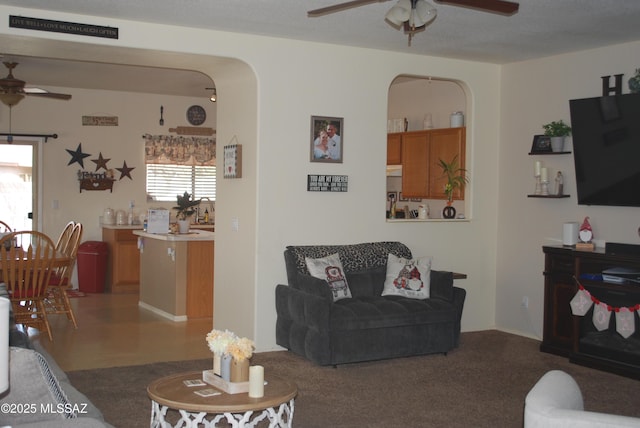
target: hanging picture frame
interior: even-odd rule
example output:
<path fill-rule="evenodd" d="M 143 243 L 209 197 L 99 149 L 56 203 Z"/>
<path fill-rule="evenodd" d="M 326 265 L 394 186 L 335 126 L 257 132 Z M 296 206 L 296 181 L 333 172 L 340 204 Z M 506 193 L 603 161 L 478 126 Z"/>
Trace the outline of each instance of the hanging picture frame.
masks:
<path fill-rule="evenodd" d="M 336 117 L 316 116 L 311 116 L 310 144 L 310 162 L 337 163 L 343 163 L 343 146 L 344 142 L 343 135 L 344 130 L 343 125 L 343 118 Z"/>
<path fill-rule="evenodd" d="M 223 160 L 224 172 L 223 174 L 224 178 L 242 178 L 242 146 L 239 144 L 230 145 L 224 146 L 223 151 Z"/>

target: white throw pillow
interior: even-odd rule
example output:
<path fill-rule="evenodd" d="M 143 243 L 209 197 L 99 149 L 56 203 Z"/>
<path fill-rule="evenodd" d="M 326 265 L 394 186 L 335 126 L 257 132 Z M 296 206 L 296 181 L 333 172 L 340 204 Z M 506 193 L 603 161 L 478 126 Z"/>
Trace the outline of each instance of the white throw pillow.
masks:
<path fill-rule="evenodd" d="M 325 257 L 317 259 L 313 259 L 305 257 L 306 264 L 311 276 L 321 279 L 326 281 L 333 295 L 333 301 L 352 297 L 347 281 L 342 264 L 339 257 L 338 253 L 336 253 Z"/>
<path fill-rule="evenodd" d="M 423 257 L 410 260 L 404 258 L 400 258 L 392 254 L 388 254 L 386 277 L 382 295 L 397 295 L 415 299 L 425 299 L 430 297 L 430 274 L 432 259 L 431 257 Z"/>

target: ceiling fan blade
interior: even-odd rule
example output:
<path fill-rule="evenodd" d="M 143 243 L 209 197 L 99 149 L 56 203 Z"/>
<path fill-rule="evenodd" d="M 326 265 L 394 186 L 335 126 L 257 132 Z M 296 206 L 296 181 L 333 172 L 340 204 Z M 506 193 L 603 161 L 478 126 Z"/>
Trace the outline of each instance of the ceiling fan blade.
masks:
<path fill-rule="evenodd" d="M 389 0 L 353 0 L 343 3 L 337 4 L 330 6 L 313 10 L 307 12 L 308 17 L 318 17 L 337 12 L 373 3 L 380 2 L 385 2 Z"/>
<path fill-rule="evenodd" d="M 513 15 L 519 10 L 519 3 L 501 0 L 434 0 L 438 3 L 464 7 L 486 12 L 507 15 Z"/>
<path fill-rule="evenodd" d="M 72 98 L 72 96 L 68 94 L 55 93 L 47 92 L 42 93 L 38 92 L 25 92 L 25 95 L 56 99 L 63 100 L 68 100 Z"/>

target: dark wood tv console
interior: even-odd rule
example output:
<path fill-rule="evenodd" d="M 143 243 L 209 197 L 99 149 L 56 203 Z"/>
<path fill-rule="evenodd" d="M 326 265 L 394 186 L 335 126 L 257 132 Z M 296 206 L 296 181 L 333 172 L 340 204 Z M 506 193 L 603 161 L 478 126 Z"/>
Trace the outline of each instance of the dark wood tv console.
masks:
<path fill-rule="evenodd" d="M 640 269 L 640 256 L 636 255 L 606 254 L 604 250 L 598 248 L 594 251 L 579 251 L 571 247 L 553 246 L 543 246 L 545 257 L 544 280 L 544 313 L 543 340 L 540 347 L 541 351 L 568 357 L 572 362 L 634 378 L 640 379 L 640 323 L 637 313 L 634 313 L 635 332 L 626 339 L 615 331 L 615 314 L 612 312 L 608 329 L 599 332 L 592 323 L 593 307 L 583 316 L 574 316 L 571 311 L 570 302 L 579 289 L 574 277 L 578 280 L 592 296 L 614 307 L 631 307 L 640 303 L 640 283 L 629 282 L 622 284 L 607 282 L 598 279 L 586 278 L 585 274 L 601 274 L 603 270 L 614 267 L 620 267 Z"/>

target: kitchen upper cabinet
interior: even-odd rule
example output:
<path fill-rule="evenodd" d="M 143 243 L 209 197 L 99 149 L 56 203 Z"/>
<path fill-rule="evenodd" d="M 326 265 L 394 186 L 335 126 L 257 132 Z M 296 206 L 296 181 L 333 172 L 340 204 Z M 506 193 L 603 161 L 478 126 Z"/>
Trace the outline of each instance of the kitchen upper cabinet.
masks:
<path fill-rule="evenodd" d="M 450 163 L 454 156 L 458 156 L 460 168 L 465 168 L 465 127 L 459 128 L 446 128 L 431 130 L 417 131 L 394 134 L 388 134 L 388 145 L 387 150 L 389 155 L 391 140 L 395 145 L 398 136 L 400 137 L 402 174 L 402 197 L 432 199 L 447 199 L 443 189 L 447 180 L 442 176 L 442 170 L 438 164 L 440 158 Z M 457 191 L 454 195 L 454 199 L 464 199 L 463 192 Z"/>
<path fill-rule="evenodd" d="M 392 134 L 388 134 L 387 141 L 387 165 L 402 165 L 402 133 L 394 133 Z"/>
<path fill-rule="evenodd" d="M 429 144 L 430 136 L 428 131 L 406 132 L 402 134 L 402 192 L 404 197 L 427 197 L 429 190 L 429 173 L 428 169 L 429 161 Z"/>
<path fill-rule="evenodd" d="M 446 178 L 442 175 L 442 169 L 439 165 L 440 158 L 449 164 L 457 155 L 458 159 L 458 164 L 460 168 L 465 168 L 465 128 L 449 128 L 431 131 L 430 146 L 429 181 L 429 197 L 432 199 L 447 199 L 445 192 Z M 457 188 L 453 194 L 453 199 L 464 199 L 463 189 Z"/>

